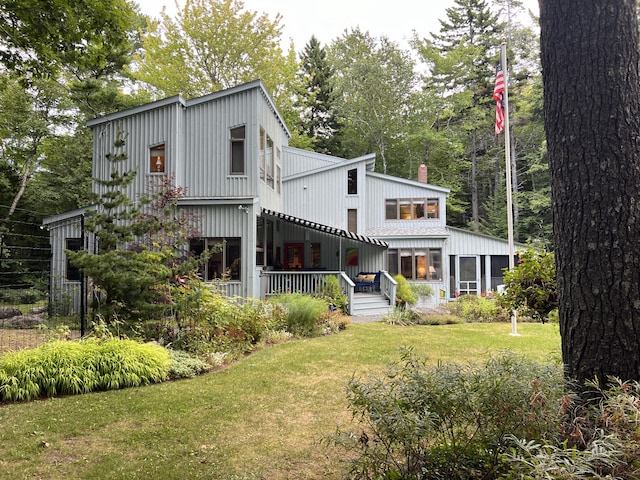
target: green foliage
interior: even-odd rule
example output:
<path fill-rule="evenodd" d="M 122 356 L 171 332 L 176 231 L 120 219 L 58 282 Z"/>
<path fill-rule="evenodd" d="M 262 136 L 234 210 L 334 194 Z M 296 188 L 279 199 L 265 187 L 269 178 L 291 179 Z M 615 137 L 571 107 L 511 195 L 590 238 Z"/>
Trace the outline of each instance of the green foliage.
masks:
<path fill-rule="evenodd" d="M 389 324 L 402 326 L 419 325 L 446 325 L 462 323 L 465 321 L 458 316 L 443 314 L 429 314 L 421 313 L 411 309 L 407 309 L 395 308 L 394 311 L 384 316 L 383 320 Z"/>
<path fill-rule="evenodd" d="M 337 276 L 325 276 L 322 284 L 316 289 L 316 297 L 324 299 L 331 305 L 335 305 L 336 308 L 343 313 L 347 313 L 348 303 L 348 297 L 343 292 L 340 286 Z"/>
<path fill-rule="evenodd" d="M 97 75 L 100 66 L 105 71 L 117 70 L 125 62 L 131 47 L 130 33 L 135 27 L 135 11 L 132 3 L 125 0 L 90 0 L 81 2 L 63 1 L 51 2 L 47 0 L 6 0 L 0 6 L 0 20 L 5 27 L 0 30 L 0 41 L 4 45 L 0 59 L 10 69 L 30 73 L 30 76 L 47 76 L 56 77 L 60 68 L 67 67 L 77 74 L 91 68 Z M 64 28 L 60 27 L 64 19 Z"/>
<path fill-rule="evenodd" d="M 272 297 L 269 301 L 286 307 L 287 311 L 287 330 L 296 336 L 305 337 L 312 337 L 322 334 L 322 317 L 328 309 L 327 301 L 302 294 L 293 293 L 291 294 L 285 294 Z"/>
<path fill-rule="evenodd" d="M 184 260 L 180 248 L 194 232 L 186 228 L 189 218 L 173 212 L 179 198 L 184 197 L 184 190 L 174 185 L 171 179 L 163 179 L 149 186 L 151 193 L 135 200 L 127 197 L 127 187 L 135 180 L 136 170 L 121 171 L 128 158 L 125 133 L 119 128 L 114 139 L 113 151 L 105 155 L 111 167 L 109 178 L 96 178 L 95 182 L 100 186 L 101 194 L 97 201 L 97 208 L 86 213 L 86 230 L 95 234 L 98 245 L 98 253 L 87 250 L 67 251 L 69 261 L 91 279 L 98 291 L 94 308 L 109 320 L 113 317 L 137 321 L 142 318 L 154 317 L 167 312 L 172 302 L 171 295 L 176 290 L 171 288 L 171 282 L 179 282 L 184 275 L 194 275 L 198 263 Z"/>
<path fill-rule="evenodd" d="M 509 315 L 496 300 L 489 298 L 481 297 L 474 295 L 464 295 L 457 298 L 455 302 L 451 302 L 446 306 L 453 314 L 458 316 L 469 322 L 483 322 L 508 321 Z"/>
<path fill-rule="evenodd" d="M 198 355 L 205 355 L 219 351 L 235 354 L 240 354 L 250 351 L 261 341 L 267 327 L 276 330 L 283 328 L 284 320 L 278 309 L 259 301 L 240 297 L 227 297 L 224 293 L 197 280 L 191 280 L 185 284 L 176 287 L 179 293 L 174 293 L 177 311 L 175 317 L 145 325 L 145 337 L 157 339 L 163 344 Z"/>
<path fill-rule="evenodd" d="M 46 292 L 31 288 L 32 289 L 0 289 L 0 303 L 14 304 L 35 304 L 47 298 Z"/>
<path fill-rule="evenodd" d="M 553 252 L 539 251 L 531 248 L 518 252 L 519 263 L 510 271 L 506 270 L 504 276 L 506 288 L 502 295 L 497 296 L 499 303 L 509 309 L 516 309 L 521 314 L 544 322 L 548 318 L 550 313 L 557 308 L 557 287 L 554 258 Z"/>
<path fill-rule="evenodd" d="M 537 441 L 511 435 L 507 438 L 512 447 L 504 456 L 511 464 L 512 478 L 544 478 L 568 480 L 578 478 L 636 478 L 640 465 L 640 456 L 637 447 L 640 436 L 638 428 L 638 419 L 640 415 L 640 382 L 625 382 L 613 377 L 604 386 L 597 379 L 587 382 L 580 396 L 564 396 L 562 404 L 562 408 L 566 415 L 560 426 L 562 437 L 556 442 Z"/>
<path fill-rule="evenodd" d="M 281 40 L 281 17 L 278 13 L 273 20 L 267 15 L 245 9 L 243 2 L 236 0 L 215 1 L 205 0 L 193 0 L 186 3 L 174 19 L 163 12 L 159 22 L 151 22 L 148 32 L 143 38 L 143 53 L 134 56 L 138 68 L 131 72 L 135 78 L 153 87 L 163 96 L 182 94 L 187 97 L 196 97 L 239 85 L 260 78 L 274 98 L 287 92 L 283 85 L 295 75 L 295 52 L 288 56 L 282 55 Z"/>
<path fill-rule="evenodd" d="M 396 292 L 396 304 L 404 308 L 407 304 L 411 305 L 416 303 L 417 299 L 413 292 L 411 287 L 404 276 L 399 274 L 393 277 L 397 283 Z"/>
<path fill-rule="evenodd" d="M 168 374 L 170 363 L 169 354 L 161 347 L 151 344 L 141 344 L 131 340 L 121 340 L 113 338 L 101 341 L 94 338 L 90 338 L 84 341 L 76 342 L 53 340 L 35 349 L 9 352 L 0 356 L 0 401 L 20 401 L 59 395 L 88 393 L 94 391 L 116 389 L 137 386 L 164 381 Z"/>
<path fill-rule="evenodd" d="M 482 365 L 439 364 L 431 367 L 407 350 L 402 356 L 401 362 L 390 367 L 385 377 L 366 380 L 354 379 L 348 385 L 349 407 L 363 428 L 360 432 L 339 431 L 333 440 L 354 454 L 350 479 L 443 479 L 496 478 L 509 471 L 509 464 L 500 454 L 505 452 L 504 437 L 508 434 L 536 440 L 557 438 L 557 427 L 561 420 L 560 400 L 565 392 L 562 368 L 537 364 L 508 353 L 490 359 Z"/>
<path fill-rule="evenodd" d="M 190 378 L 208 372 L 212 366 L 200 358 L 183 351 L 179 351 L 171 349 L 168 350 L 171 360 L 171 364 L 168 373 L 169 379 Z"/>
<path fill-rule="evenodd" d="M 411 291 L 416 298 L 424 297 L 425 298 L 433 296 L 434 292 L 433 288 L 430 284 L 414 282 L 409 284 Z"/>

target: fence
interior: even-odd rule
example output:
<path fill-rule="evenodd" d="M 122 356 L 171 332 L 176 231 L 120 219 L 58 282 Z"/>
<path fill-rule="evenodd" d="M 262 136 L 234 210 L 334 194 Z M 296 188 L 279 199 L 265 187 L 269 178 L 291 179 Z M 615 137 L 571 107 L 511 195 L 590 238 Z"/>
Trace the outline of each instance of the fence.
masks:
<path fill-rule="evenodd" d="M 0 354 L 7 351 L 33 347 L 49 339 L 54 335 L 78 336 L 79 318 L 51 318 L 48 313 L 48 293 L 51 253 L 48 232 L 40 229 L 40 225 L 25 221 L 11 219 L 0 223 Z"/>

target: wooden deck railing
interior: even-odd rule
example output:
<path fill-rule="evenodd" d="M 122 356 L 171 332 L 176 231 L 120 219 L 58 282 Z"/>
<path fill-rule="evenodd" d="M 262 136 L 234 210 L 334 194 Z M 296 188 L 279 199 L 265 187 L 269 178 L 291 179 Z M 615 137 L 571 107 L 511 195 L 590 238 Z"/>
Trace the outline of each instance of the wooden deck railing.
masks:
<path fill-rule="evenodd" d="M 316 293 L 318 287 L 322 285 L 326 277 L 330 276 L 334 276 L 338 278 L 341 289 L 347 297 L 349 308 L 349 315 L 352 309 L 355 284 L 343 271 L 267 271 L 262 272 L 263 299 L 265 300 L 272 296 L 284 293 L 298 293 L 311 294 Z M 380 277 L 380 291 L 383 296 L 391 301 L 391 305 L 395 304 L 396 287 L 397 283 L 385 270 Z"/>

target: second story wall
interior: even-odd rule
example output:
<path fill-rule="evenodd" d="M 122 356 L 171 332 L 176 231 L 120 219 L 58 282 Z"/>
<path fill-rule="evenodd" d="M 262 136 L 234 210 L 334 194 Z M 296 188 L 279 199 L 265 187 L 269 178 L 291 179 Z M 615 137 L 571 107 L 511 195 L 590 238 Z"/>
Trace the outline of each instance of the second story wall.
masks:
<path fill-rule="evenodd" d="M 176 175 L 176 180 L 179 181 L 178 169 L 181 153 L 181 141 L 179 133 L 183 130 L 183 116 L 184 100 L 177 96 L 87 122 L 93 132 L 93 163 L 92 172 L 93 178 L 108 179 L 114 165 L 106 159 L 108 154 L 123 153 L 127 155 L 127 160 L 118 163 L 117 168 L 121 172 L 137 169 L 137 175 L 127 192 L 130 198 L 135 198 L 146 192 L 151 178 L 158 175 Z M 117 149 L 113 146 L 119 131 L 122 132 L 125 143 L 123 148 Z M 103 188 L 94 182 L 94 192 L 101 194 Z"/>
<path fill-rule="evenodd" d="M 125 152 L 129 159 L 118 166 L 119 171 L 137 169 L 138 174 L 127 192 L 130 198 L 136 198 L 147 192 L 150 179 L 159 175 L 174 176 L 176 185 L 186 188 L 188 198 L 203 199 L 236 198 L 241 199 L 257 199 L 267 208 L 280 211 L 282 202 L 283 148 L 288 144 L 289 132 L 261 83 L 258 81 L 190 100 L 184 100 L 179 95 L 89 121 L 94 136 L 93 177 L 109 179 L 112 166 L 106 159 L 106 155 L 114 152 L 113 145 L 119 128 L 126 137 Z M 94 184 L 94 191 L 100 193 L 101 187 Z"/>
<path fill-rule="evenodd" d="M 367 193 L 366 228 L 386 228 L 403 229 L 441 227 L 446 227 L 446 201 L 449 191 L 448 189 L 424 183 L 399 178 L 372 172 L 367 172 Z"/>

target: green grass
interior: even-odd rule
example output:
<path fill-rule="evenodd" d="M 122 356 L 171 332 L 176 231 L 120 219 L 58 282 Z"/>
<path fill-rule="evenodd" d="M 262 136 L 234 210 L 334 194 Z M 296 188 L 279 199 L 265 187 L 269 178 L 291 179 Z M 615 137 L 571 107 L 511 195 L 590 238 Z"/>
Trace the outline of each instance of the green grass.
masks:
<path fill-rule="evenodd" d="M 345 463 L 342 452 L 326 446 L 321 442 L 339 426 L 349 425 L 350 418 L 345 395 L 346 384 L 350 378 L 381 370 L 390 362 L 398 360 L 401 346 L 410 346 L 433 362 L 483 360 L 492 352 L 509 349 L 542 362 L 559 360 L 560 339 L 557 324 L 520 324 L 518 337 L 510 336 L 511 326 L 506 323 L 403 327 L 375 323 L 351 325 L 344 331 L 336 335 L 280 344 L 255 353 L 222 370 L 192 379 L 143 387 L 0 406 L 0 443 L 3 453 L 0 459 L 0 478 L 165 479 L 341 479 Z"/>

